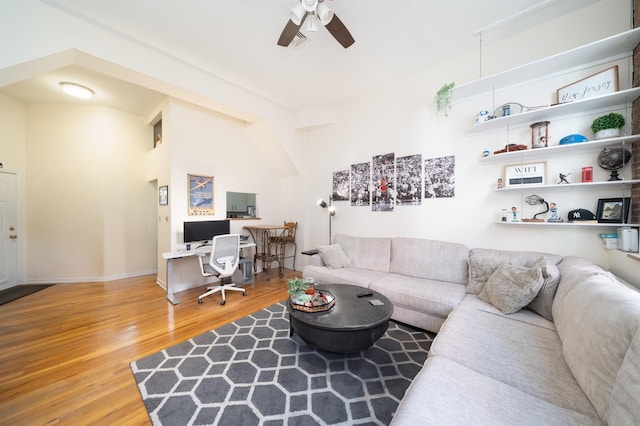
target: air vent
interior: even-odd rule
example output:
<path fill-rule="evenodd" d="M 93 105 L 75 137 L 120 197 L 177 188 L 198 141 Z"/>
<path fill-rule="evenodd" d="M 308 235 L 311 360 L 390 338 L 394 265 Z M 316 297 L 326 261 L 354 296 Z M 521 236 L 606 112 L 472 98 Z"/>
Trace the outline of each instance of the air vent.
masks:
<path fill-rule="evenodd" d="M 292 48 L 298 48 L 307 43 L 308 42 L 308 38 L 302 33 L 298 31 L 295 36 L 291 44 Z"/>

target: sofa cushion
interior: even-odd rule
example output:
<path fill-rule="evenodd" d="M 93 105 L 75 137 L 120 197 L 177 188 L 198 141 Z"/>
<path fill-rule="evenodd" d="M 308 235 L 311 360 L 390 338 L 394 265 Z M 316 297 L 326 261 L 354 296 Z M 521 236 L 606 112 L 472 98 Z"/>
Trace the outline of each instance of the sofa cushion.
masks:
<path fill-rule="evenodd" d="M 637 343 L 633 344 L 640 326 L 640 293 L 626 287 L 609 274 L 595 273 L 584 278 L 573 286 L 560 301 L 554 303 L 553 314 L 559 336 L 562 341 L 564 356 L 574 375 L 602 418 L 607 420 L 612 413 L 611 400 L 615 397 L 616 417 L 624 407 L 635 403 L 635 413 L 640 412 L 640 384 L 628 385 L 629 376 L 622 373 L 623 363 L 627 371 L 638 365 Z M 635 395 L 627 396 L 625 389 L 636 389 Z M 584 273 L 589 273 L 588 269 L 582 267 Z M 563 287 L 563 277 L 558 291 Z M 616 393 L 612 392 L 616 386 Z"/>
<path fill-rule="evenodd" d="M 596 416 L 591 416 L 562 407 L 536 397 L 446 358 L 436 356 L 428 357 L 424 367 L 413 380 L 400 404 L 390 425 L 397 426 L 444 425 L 510 426 L 515 425 L 525 426 L 554 425 L 600 425 L 604 423 Z"/>
<path fill-rule="evenodd" d="M 496 257 L 474 256 L 470 256 L 469 261 L 469 277 L 466 292 L 470 294 L 480 294 L 489 278 L 501 265 L 517 265 L 517 263 L 513 263 L 513 261 L 505 258 Z"/>
<path fill-rule="evenodd" d="M 345 254 L 340 246 L 340 245 L 335 244 L 333 245 L 322 245 L 317 247 L 318 250 L 323 261 L 327 267 L 334 269 L 353 266 L 348 257 Z"/>
<path fill-rule="evenodd" d="M 610 425 L 627 425 L 637 423 L 640 418 L 640 333 L 636 331 L 630 347 L 626 354 L 618 374 L 618 376 L 613 388 L 607 420 Z"/>
<path fill-rule="evenodd" d="M 516 320 L 509 316 L 472 309 L 463 304 L 458 306 L 451 314 L 436 337 L 430 351 L 430 355 L 445 357 L 478 372 L 557 406 L 592 417 L 599 417 L 597 412 L 579 385 L 565 361 L 562 344 L 555 330 Z"/>
<path fill-rule="evenodd" d="M 510 314 L 519 310 L 530 303 L 536 297 L 544 282 L 544 278 L 542 268 L 534 266 L 530 267 L 505 265 L 501 265 L 490 277 L 478 296 L 482 300 L 491 304 L 499 309 L 505 314 Z"/>
<path fill-rule="evenodd" d="M 371 282 L 386 275 L 385 273 L 381 272 L 355 268 L 353 267 L 348 267 L 337 269 L 331 269 L 325 266 L 306 265 L 302 274 L 304 278 L 313 278 L 316 284 L 348 284 L 357 285 L 363 287 L 368 287 Z"/>
<path fill-rule="evenodd" d="M 385 295 L 394 305 L 409 308 L 416 311 L 427 312 L 431 315 L 446 318 L 457 304 L 458 305 L 465 295 L 465 285 L 425 279 L 396 274 L 389 274 L 371 281 L 369 288 Z"/>
<path fill-rule="evenodd" d="M 391 238 L 381 238 L 357 237 L 340 234 L 334 237 L 334 244 L 339 244 L 352 263 L 354 267 L 376 271 L 385 272 L 389 272 L 391 242 Z"/>
<path fill-rule="evenodd" d="M 479 294 L 490 275 L 502 264 L 506 263 L 508 264 L 530 266 L 541 257 L 545 257 L 549 263 L 557 264 L 562 261 L 562 256 L 546 253 L 527 251 L 513 251 L 479 248 L 474 248 L 469 251 L 469 283 L 467 287 L 467 292 L 473 294 Z"/>
<path fill-rule="evenodd" d="M 553 301 L 552 310 L 555 310 L 555 306 L 563 300 L 566 295 L 584 280 L 593 275 L 611 275 L 599 266 L 592 263 L 586 259 L 574 256 L 566 256 L 558 266 L 561 276 L 556 294 Z"/>
<path fill-rule="evenodd" d="M 553 322 L 540 316 L 532 311 L 525 309 L 519 311 L 509 315 L 509 319 L 520 321 L 552 330 L 555 330 L 555 326 Z M 463 300 L 460 304 L 460 306 L 465 306 L 469 308 L 478 310 L 497 315 L 503 315 L 502 312 L 490 304 L 479 299 L 477 295 L 470 294 L 466 294 Z"/>
<path fill-rule="evenodd" d="M 416 238 L 402 238 L 398 237 L 391 240 L 391 249 L 390 272 L 420 278 L 462 284 L 466 284 L 468 280 L 468 265 L 469 251 L 467 247 L 461 244 Z"/>
<path fill-rule="evenodd" d="M 552 310 L 552 305 L 560 279 L 560 272 L 556 264 L 548 261 L 543 257 L 534 263 L 534 266 L 540 265 L 544 276 L 544 281 L 542 287 L 535 298 L 526 308 L 535 312 L 550 321 L 553 321 Z"/>

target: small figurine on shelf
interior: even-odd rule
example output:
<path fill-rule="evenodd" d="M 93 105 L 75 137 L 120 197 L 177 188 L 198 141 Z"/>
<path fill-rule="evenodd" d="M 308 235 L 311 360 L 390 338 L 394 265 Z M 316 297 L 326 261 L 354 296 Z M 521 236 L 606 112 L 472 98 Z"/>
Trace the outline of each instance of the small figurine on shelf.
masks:
<path fill-rule="evenodd" d="M 503 209 L 505 208 L 501 209 L 501 221 L 503 222 L 507 222 L 507 209 Z"/>
<path fill-rule="evenodd" d="M 562 218 L 558 216 L 557 211 L 557 207 L 556 203 L 550 203 L 550 210 L 552 214 L 552 215 L 548 220 L 548 222 L 553 222 L 560 223 L 565 221 Z"/>
<path fill-rule="evenodd" d="M 511 208 L 512 214 L 512 222 L 519 222 L 518 215 L 518 211 L 516 207 L 515 206 Z"/>
<path fill-rule="evenodd" d="M 559 180 L 558 184 L 567 184 L 571 183 L 567 180 L 567 177 L 572 173 L 567 174 L 559 173 Z"/>
<path fill-rule="evenodd" d="M 497 189 L 502 189 L 503 187 L 503 180 L 502 178 L 498 178 L 497 183 Z"/>

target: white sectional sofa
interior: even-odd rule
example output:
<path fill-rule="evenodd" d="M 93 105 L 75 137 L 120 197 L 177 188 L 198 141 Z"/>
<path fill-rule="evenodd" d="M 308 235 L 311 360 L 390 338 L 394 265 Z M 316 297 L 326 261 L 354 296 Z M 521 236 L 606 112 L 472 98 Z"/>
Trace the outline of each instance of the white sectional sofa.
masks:
<path fill-rule="evenodd" d="M 388 297 L 394 305 L 393 319 L 437 333 L 425 365 L 409 387 L 393 419 L 392 425 L 602 425 L 640 425 L 640 293 L 616 279 L 613 275 L 584 259 L 543 253 L 493 250 L 480 248 L 469 249 L 460 244 L 408 238 L 369 238 L 337 235 L 333 246 L 321 248 L 332 267 L 326 266 L 320 255 L 313 256 L 311 265 L 305 267 L 303 275 L 313 277 L 317 283 L 348 283 L 374 289 Z M 519 283 L 518 297 L 502 297 L 514 288 L 515 281 Z M 543 287 L 531 294 L 533 287 L 521 283 L 541 281 Z M 508 314 L 502 311 L 517 308 L 513 300 L 526 306 Z M 337 246 L 340 254 L 332 258 Z"/>
<path fill-rule="evenodd" d="M 349 259 L 350 264 L 340 268 L 332 268 L 325 265 L 321 253 L 311 257 L 312 264 L 305 267 L 303 271 L 303 277 L 313 277 L 317 283 L 344 283 L 370 288 L 383 294 L 392 301 L 394 308 L 393 319 L 430 331 L 437 332 L 453 308 L 463 299 L 468 276 L 468 264 L 469 250 L 465 245 L 423 239 L 405 238 L 366 238 L 343 235 L 335 235 L 334 244 L 340 246 Z"/>

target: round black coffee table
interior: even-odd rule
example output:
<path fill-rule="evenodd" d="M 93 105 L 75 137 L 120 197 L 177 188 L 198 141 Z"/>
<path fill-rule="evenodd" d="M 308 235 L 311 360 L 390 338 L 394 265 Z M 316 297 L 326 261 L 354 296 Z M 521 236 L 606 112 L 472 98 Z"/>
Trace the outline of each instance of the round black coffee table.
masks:
<path fill-rule="evenodd" d="M 351 353 L 360 351 L 369 347 L 384 334 L 388 327 L 389 320 L 393 312 L 393 307 L 390 301 L 380 293 L 357 286 L 341 284 L 316 285 L 317 290 L 326 290 L 335 296 L 335 305 L 328 311 L 309 313 L 294 309 L 291 305 L 291 300 L 287 303 L 290 319 L 290 337 L 295 332 L 306 342 L 322 350 L 340 353 Z M 357 294 L 370 290 L 373 296 L 357 298 Z M 378 300 L 384 304 L 376 307 L 370 303 L 371 300 Z"/>

